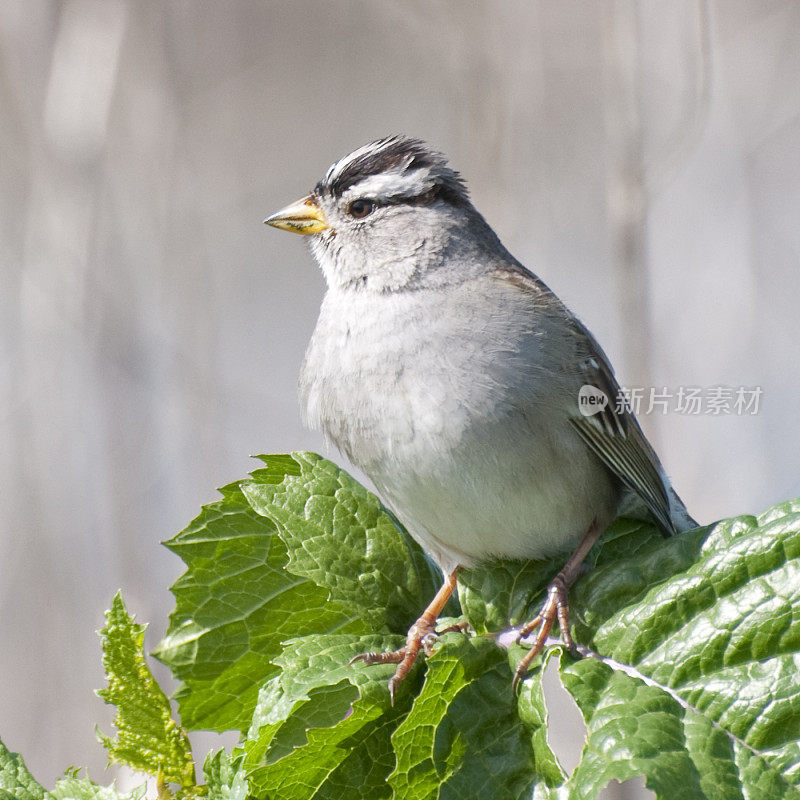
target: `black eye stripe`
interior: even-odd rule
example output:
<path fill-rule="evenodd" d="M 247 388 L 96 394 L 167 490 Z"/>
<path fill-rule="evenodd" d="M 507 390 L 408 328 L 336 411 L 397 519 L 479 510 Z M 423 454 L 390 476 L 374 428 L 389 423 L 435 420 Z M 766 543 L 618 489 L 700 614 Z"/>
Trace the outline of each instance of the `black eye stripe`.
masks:
<path fill-rule="evenodd" d="M 352 213 L 354 204 L 363 202 L 371 205 L 370 213 L 378 208 L 402 205 L 417 207 L 430 205 L 438 199 L 441 199 L 456 205 L 460 199 L 449 195 L 445 187 L 437 185 L 426 192 L 413 196 L 396 195 L 377 199 L 373 198 L 358 198 L 350 202 L 347 206 L 347 212 L 352 216 L 358 216 Z M 362 217 L 368 215 L 362 213 Z"/>

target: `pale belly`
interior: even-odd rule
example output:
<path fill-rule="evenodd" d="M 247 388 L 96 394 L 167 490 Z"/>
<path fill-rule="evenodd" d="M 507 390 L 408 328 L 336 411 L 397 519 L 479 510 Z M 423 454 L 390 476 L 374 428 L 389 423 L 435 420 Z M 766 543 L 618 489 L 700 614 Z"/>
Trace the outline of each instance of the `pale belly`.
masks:
<path fill-rule="evenodd" d="M 574 547 L 594 520 L 604 527 L 613 518 L 620 495 L 618 483 L 585 446 L 564 416 L 532 403 L 522 413 L 514 402 L 497 400 L 497 385 L 492 395 L 471 385 L 455 386 L 444 380 L 421 381 L 410 366 L 383 390 L 362 391 L 357 383 L 349 384 L 346 397 L 353 410 L 349 414 L 339 412 L 324 426 L 333 440 L 375 484 L 381 496 L 413 536 L 444 571 L 497 559 L 535 559 Z"/>
<path fill-rule="evenodd" d="M 561 432 L 557 442 L 548 430 L 531 431 L 528 423 L 521 419 L 518 425 L 490 427 L 473 436 L 468 433 L 447 453 L 440 448 L 426 448 L 424 442 L 395 451 L 394 456 L 379 464 L 363 465 L 388 506 L 394 511 L 412 535 L 445 571 L 497 559 L 520 559 L 539 558 L 575 547 L 595 519 L 602 527 L 612 520 L 619 498 L 619 485 L 569 429 Z"/>

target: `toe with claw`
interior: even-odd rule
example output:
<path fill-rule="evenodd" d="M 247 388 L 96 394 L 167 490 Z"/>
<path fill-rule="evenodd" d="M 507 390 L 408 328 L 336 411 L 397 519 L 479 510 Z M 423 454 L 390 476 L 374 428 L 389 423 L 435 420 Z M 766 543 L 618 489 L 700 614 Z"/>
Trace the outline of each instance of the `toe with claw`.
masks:
<path fill-rule="evenodd" d="M 396 670 L 389 682 L 389 691 L 392 704 L 397 686 L 407 676 L 414 664 L 421 648 L 429 656 L 432 652 L 432 647 L 437 637 L 434 628 L 435 622 L 421 618 L 409 629 L 405 645 L 398 650 L 382 653 L 370 652 L 357 655 L 349 661 L 350 665 L 360 661 L 367 665 L 393 663 L 398 665 Z"/>
<path fill-rule="evenodd" d="M 436 620 L 456 586 L 458 570 L 457 568 L 447 579 L 430 604 L 409 630 L 405 645 L 398 650 L 382 653 L 372 652 L 360 654 L 350 660 L 350 665 L 360 661 L 366 664 L 379 664 L 394 663 L 398 665 L 394 674 L 389 681 L 390 698 L 393 704 L 396 688 L 411 670 L 421 649 L 428 655 L 432 654 L 434 645 L 440 635 L 435 631 Z M 446 628 L 440 634 L 453 630 L 466 630 L 466 622 Z"/>

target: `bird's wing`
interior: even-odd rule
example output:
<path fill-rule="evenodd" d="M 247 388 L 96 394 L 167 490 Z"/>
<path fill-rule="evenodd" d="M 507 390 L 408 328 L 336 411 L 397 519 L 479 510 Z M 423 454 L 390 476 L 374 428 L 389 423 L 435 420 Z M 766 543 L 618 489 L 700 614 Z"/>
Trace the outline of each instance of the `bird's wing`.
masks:
<path fill-rule="evenodd" d="M 570 422 L 585 443 L 622 482 L 628 488 L 641 498 L 664 531 L 669 534 L 676 533 L 676 528 L 671 518 L 668 489 L 661 464 L 633 414 L 615 378 L 609 360 L 590 332 L 584 326 L 539 279 L 521 268 L 500 269 L 494 274 L 535 295 L 540 305 L 544 293 L 558 305 L 558 316 L 563 319 L 573 343 L 578 375 L 583 384 L 591 386 L 603 392 L 607 399 L 606 405 L 596 413 L 585 416 L 579 410 L 577 388 L 570 413 Z"/>
<path fill-rule="evenodd" d="M 587 385 L 600 389 L 608 399 L 607 405 L 598 413 L 588 416 L 577 413 L 569 421 L 587 445 L 620 479 L 624 484 L 642 499 L 665 532 L 672 534 L 676 532 L 671 517 L 668 491 L 659 459 L 644 434 L 616 380 L 609 362 L 603 351 L 582 323 L 573 318 L 576 329 L 593 353 L 583 358 L 580 364 Z"/>

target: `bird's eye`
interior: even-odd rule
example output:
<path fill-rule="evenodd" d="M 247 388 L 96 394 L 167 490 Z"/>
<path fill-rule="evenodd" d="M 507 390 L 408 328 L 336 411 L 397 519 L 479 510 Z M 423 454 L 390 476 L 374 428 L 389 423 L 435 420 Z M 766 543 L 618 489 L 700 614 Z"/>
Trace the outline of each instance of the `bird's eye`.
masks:
<path fill-rule="evenodd" d="M 375 208 L 375 203 L 369 200 L 361 199 L 357 199 L 350 203 L 347 210 L 350 216 L 356 219 L 361 219 L 369 215 Z"/>

